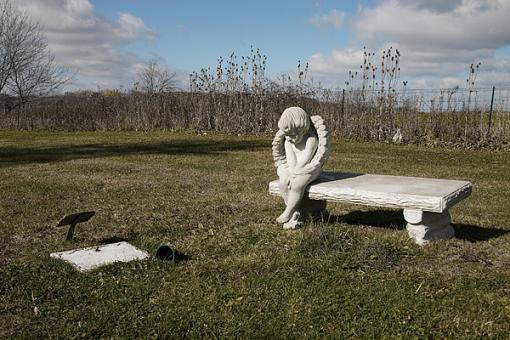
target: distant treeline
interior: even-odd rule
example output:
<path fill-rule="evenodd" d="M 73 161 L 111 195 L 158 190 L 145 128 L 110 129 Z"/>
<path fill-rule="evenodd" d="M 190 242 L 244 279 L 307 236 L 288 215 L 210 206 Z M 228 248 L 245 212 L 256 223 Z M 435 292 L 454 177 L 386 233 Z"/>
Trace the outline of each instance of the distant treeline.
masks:
<path fill-rule="evenodd" d="M 433 107 L 426 112 L 419 107 L 417 97 L 411 96 L 404 98 L 397 92 L 371 96 L 359 90 L 306 90 L 296 87 L 291 91 L 234 91 L 230 92 L 198 91 L 151 93 L 136 91 L 123 92 L 114 90 L 93 92 L 85 91 L 31 100 L 22 107 L 18 106 L 14 97 L 0 96 L 0 129 L 32 129 L 85 130 L 189 130 L 201 132 L 252 133 L 273 133 L 277 127 L 277 122 L 284 109 L 290 106 L 300 106 L 312 115 L 321 115 L 334 135 L 350 139 L 373 141 L 412 143 L 469 147 L 508 147 L 510 143 L 510 116 L 507 112 L 495 111 L 491 114 L 488 108 L 466 108 L 460 111 Z"/>
<path fill-rule="evenodd" d="M 350 71 L 342 90 L 335 90 L 318 85 L 308 78 L 308 64 L 303 65 L 298 61 L 296 76 L 282 75 L 270 80 L 265 74 L 267 57 L 252 47 L 249 55 L 239 58 L 233 53 L 227 58 L 219 58 L 215 69 L 205 68 L 190 74 L 188 91 L 176 91 L 173 87 L 174 74 L 154 62 L 147 64 L 133 89 L 125 90 L 84 91 L 49 97 L 43 95 L 20 98 L 13 92 L 10 96 L 0 94 L 0 128 L 17 129 L 117 130 L 189 130 L 201 132 L 253 133 L 274 133 L 279 118 L 284 109 L 291 106 L 300 106 L 312 115 L 321 115 L 335 136 L 358 140 L 472 147 L 508 147 L 510 143 L 510 116 L 507 109 L 510 98 L 508 88 L 499 89 L 494 97 L 494 88 L 476 89 L 475 82 L 480 63 L 470 65 L 466 89 L 415 90 L 407 88 L 407 81 L 400 82 L 400 51 L 390 48 L 382 53 L 380 63 L 374 60 L 376 54 L 364 50 L 362 63 L 357 71 Z"/>

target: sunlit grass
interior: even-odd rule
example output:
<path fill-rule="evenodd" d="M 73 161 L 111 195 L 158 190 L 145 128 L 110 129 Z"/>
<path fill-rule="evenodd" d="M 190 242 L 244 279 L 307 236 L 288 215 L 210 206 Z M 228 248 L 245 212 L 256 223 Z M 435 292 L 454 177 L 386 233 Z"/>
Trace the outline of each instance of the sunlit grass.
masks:
<path fill-rule="evenodd" d="M 510 331 L 510 211 L 510 157 L 508 152 L 435 149 L 333 140 L 333 152 L 325 168 L 329 170 L 470 180 L 475 187 L 472 196 L 450 210 L 458 238 L 420 247 L 408 239 L 401 212 L 353 205 L 329 204 L 330 219 L 306 224 L 302 229 L 287 232 L 273 222 L 283 208 L 282 200 L 267 193 L 267 183 L 276 177 L 271 158 L 270 137 L 152 133 L 35 133 L 0 131 L 0 337 L 158 337 L 316 337 L 321 336 L 352 337 L 407 336 L 506 337 Z M 161 244 L 172 244 L 189 259 L 176 264 L 150 260 L 107 266 L 82 275 L 64 263 L 48 258 L 51 252 L 95 245 L 121 238 L 151 253 Z M 53 227 L 63 214 L 92 209 L 97 213 L 91 221 L 78 226 L 73 242 L 65 242 L 66 229 Z"/>

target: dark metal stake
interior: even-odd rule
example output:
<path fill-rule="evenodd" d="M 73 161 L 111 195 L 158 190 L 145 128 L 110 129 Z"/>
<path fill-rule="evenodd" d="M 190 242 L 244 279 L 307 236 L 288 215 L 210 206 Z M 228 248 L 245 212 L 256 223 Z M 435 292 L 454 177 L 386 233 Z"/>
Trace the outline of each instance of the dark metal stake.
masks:
<path fill-rule="evenodd" d="M 76 227 L 77 223 L 72 223 L 69 228 L 68 231 L 66 239 L 66 241 L 68 241 L 72 239 L 74 235 L 75 229 L 75 225 Z"/>
<path fill-rule="evenodd" d="M 58 222 L 57 227 L 61 226 L 70 225 L 70 226 L 67 233 L 66 241 L 68 241 L 72 239 L 74 235 L 76 225 L 79 223 L 85 222 L 95 215 L 95 211 L 90 211 L 86 212 L 77 213 L 65 216 Z"/>
<path fill-rule="evenodd" d="M 493 86 L 492 90 L 491 103 L 489 115 L 488 133 L 489 137 L 491 133 L 491 124 L 492 120 L 493 106 L 494 96 L 495 90 L 495 86 Z"/>

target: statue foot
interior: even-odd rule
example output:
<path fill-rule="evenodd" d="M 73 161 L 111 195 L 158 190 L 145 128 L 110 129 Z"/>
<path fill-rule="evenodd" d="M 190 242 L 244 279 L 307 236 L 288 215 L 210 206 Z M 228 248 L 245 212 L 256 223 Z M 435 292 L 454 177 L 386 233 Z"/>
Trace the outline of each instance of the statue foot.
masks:
<path fill-rule="evenodd" d="M 301 214 L 297 211 L 295 212 L 294 212 L 291 219 L 287 222 L 283 224 L 283 228 L 286 229 L 295 229 L 303 223 L 299 221 Z"/>
<path fill-rule="evenodd" d="M 288 222 L 291 218 L 292 217 L 291 215 L 284 212 L 276 219 L 276 222 L 282 224 Z"/>

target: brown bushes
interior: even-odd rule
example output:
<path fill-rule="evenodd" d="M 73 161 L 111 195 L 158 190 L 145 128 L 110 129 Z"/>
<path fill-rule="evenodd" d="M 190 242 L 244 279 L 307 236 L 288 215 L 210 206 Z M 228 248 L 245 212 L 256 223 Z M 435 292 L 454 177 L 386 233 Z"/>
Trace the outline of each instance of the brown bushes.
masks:
<path fill-rule="evenodd" d="M 15 98 L 0 95 L 0 128 L 19 129 L 112 130 L 185 130 L 236 133 L 273 133 L 280 115 L 288 106 L 300 106 L 313 115 L 321 115 L 335 135 L 351 139 L 388 142 L 398 133 L 402 138 L 395 138 L 396 142 L 469 147 L 508 147 L 510 143 L 510 118 L 508 103 L 510 88 L 498 89 L 492 111 L 491 97 L 492 88 L 482 89 L 474 87 L 479 64 L 471 65 L 467 89 L 414 90 L 407 88 L 407 81 L 403 81 L 399 90 L 400 52 L 391 48 L 382 53 L 380 64 L 373 61 L 375 53 L 363 51 L 363 61 L 358 71 L 350 71 L 344 90 L 335 90 L 317 86 L 307 79 L 308 66 L 298 62 L 296 80 L 285 74 L 271 81 L 265 75 L 267 57 L 252 47 L 250 54 L 239 59 L 233 53 L 227 59 L 219 58 L 216 70 L 208 68 L 190 74 L 189 92 L 148 91 L 144 92 L 109 90 L 100 92 L 84 91 L 29 101 L 22 107 L 17 107 Z"/>
<path fill-rule="evenodd" d="M 391 141 L 398 129 L 402 135 L 402 143 L 448 144 L 462 146 L 508 146 L 510 141 L 510 115 L 506 112 L 494 112 L 491 118 L 491 132 L 488 131 L 489 113 L 480 109 L 468 111 L 443 110 L 435 106 L 426 111 L 419 107 L 419 100 L 412 97 L 398 98 L 397 94 L 386 96 L 382 99 L 378 97 L 362 97 L 359 91 L 336 91 L 315 89 L 304 94 L 297 91 L 256 93 L 248 92 L 221 93 L 213 92 L 175 92 L 153 95 L 137 92 L 122 93 L 118 91 L 96 92 L 82 92 L 44 98 L 29 103 L 23 109 L 10 107 L 10 97 L 2 97 L 0 105 L 0 128 L 22 129 L 107 130 L 184 130 L 237 133 L 258 133 L 273 132 L 277 125 L 277 121 L 284 108 L 299 105 L 312 114 L 322 115 L 335 135 L 347 138 L 371 141 Z"/>

